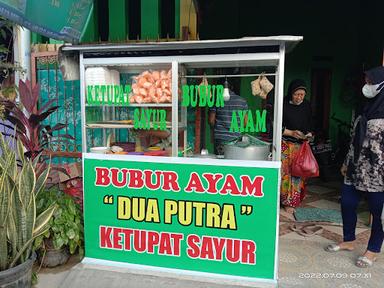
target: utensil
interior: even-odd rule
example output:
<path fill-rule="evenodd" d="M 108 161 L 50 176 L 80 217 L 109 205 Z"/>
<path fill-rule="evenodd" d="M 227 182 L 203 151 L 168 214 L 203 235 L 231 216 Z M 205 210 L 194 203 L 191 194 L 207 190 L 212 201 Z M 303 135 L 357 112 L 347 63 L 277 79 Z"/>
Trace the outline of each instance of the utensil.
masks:
<path fill-rule="evenodd" d="M 105 154 L 110 151 L 110 148 L 108 147 L 91 147 L 90 150 L 91 153 L 101 154 Z"/>
<path fill-rule="evenodd" d="M 216 159 L 216 155 L 214 154 L 210 154 L 208 150 L 206 149 L 202 149 L 200 153 L 201 154 L 194 154 L 193 157 L 196 158 L 203 158 L 212 159 Z"/>
<path fill-rule="evenodd" d="M 123 152 L 124 150 L 122 147 L 118 146 L 113 146 L 109 149 L 114 153 Z"/>
<path fill-rule="evenodd" d="M 202 149 L 201 151 L 201 155 L 204 156 L 209 154 L 209 151 L 206 149 Z"/>

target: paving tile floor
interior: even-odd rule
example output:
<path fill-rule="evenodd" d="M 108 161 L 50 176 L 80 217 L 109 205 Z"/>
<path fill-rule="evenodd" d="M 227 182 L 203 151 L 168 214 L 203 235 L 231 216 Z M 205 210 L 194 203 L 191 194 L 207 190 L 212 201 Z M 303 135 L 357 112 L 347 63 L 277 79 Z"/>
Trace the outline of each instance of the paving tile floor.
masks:
<path fill-rule="evenodd" d="M 380 255 L 374 267 L 366 269 L 357 268 L 354 264 L 355 259 L 364 252 L 370 235 L 369 216 L 366 203 L 362 202 L 359 206 L 358 221 L 356 232 L 357 240 L 357 249 L 352 252 L 328 253 L 323 250 L 327 244 L 342 241 L 342 228 L 340 224 L 324 222 L 310 222 L 321 226 L 323 230 L 321 234 L 310 237 L 304 237 L 291 230 L 291 225 L 297 223 L 293 215 L 287 213 L 281 208 L 280 215 L 279 262 L 279 287 L 289 288 L 294 287 L 303 287 L 320 288 L 324 287 L 341 288 L 374 288 L 384 287 L 384 255 Z M 139 276 L 133 274 L 130 276 L 124 275 L 132 280 L 132 285 L 118 282 L 124 278 L 119 274 L 96 272 L 88 267 L 81 266 L 78 259 L 72 258 L 69 263 L 59 268 L 49 269 L 42 269 L 39 274 L 40 281 L 35 288 L 63 288 L 72 287 L 88 288 L 93 283 L 91 288 L 144 287 L 166 288 L 171 287 L 211 287 L 240 287 L 236 285 L 218 285 L 211 283 L 190 282 L 183 280 L 170 279 L 165 277 Z M 340 210 L 339 198 L 341 184 L 337 182 L 322 182 L 317 179 L 308 184 L 308 194 L 301 207 L 309 207 Z M 117 278 L 105 287 L 103 277 L 110 279 Z M 99 276 L 101 281 L 96 281 Z"/>
<path fill-rule="evenodd" d="M 355 251 L 349 252 L 328 253 L 323 250 L 324 246 L 330 241 L 326 238 L 321 239 L 320 238 L 305 241 L 301 240 L 286 240 L 280 241 L 279 252 L 279 264 L 280 269 L 279 274 L 279 287 L 286 288 L 350 288 L 378 288 L 383 287 L 384 269 L 384 258 L 382 254 L 374 266 L 370 268 L 362 269 L 355 266 L 355 259 L 366 249 L 361 244 Z"/>
<path fill-rule="evenodd" d="M 308 185 L 308 193 L 302 204 L 302 207 L 309 208 L 314 207 L 312 208 L 332 209 L 340 211 L 340 191 L 341 183 L 335 182 L 321 182 L 320 180 L 314 179 Z M 367 205 L 363 199 L 358 208 L 358 219 L 356 233 L 357 243 L 366 244 L 370 236 L 369 215 Z M 342 241 L 342 225 L 337 223 L 321 222 L 305 222 L 305 224 L 316 224 L 323 227 L 323 232 L 319 235 L 309 237 L 313 239 L 317 239 L 320 237 L 333 242 L 337 242 Z M 283 209 L 280 210 L 280 236 L 284 239 L 300 239 L 304 240 L 305 237 L 299 235 L 290 229 L 291 225 L 297 222 L 293 214 L 289 214 Z"/>
<path fill-rule="evenodd" d="M 343 233 L 342 224 L 323 222 L 304 222 L 308 224 L 315 224 L 320 226 L 324 229 L 321 234 L 310 237 L 304 237 L 291 230 L 292 224 L 297 223 L 293 215 L 288 213 L 281 209 L 280 214 L 279 265 L 279 287 L 289 288 L 294 287 L 308 287 L 357 288 L 384 287 L 384 255 L 380 255 L 377 261 L 372 268 L 362 269 L 355 266 L 355 262 L 357 257 L 364 253 L 370 235 L 369 218 L 369 214 L 366 202 L 362 200 L 358 209 L 358 220 L 356 232 L 357 244 L 355 251 L 351 252 L 328 253 L 324 251 L 324 247 L 328 244 L 342 241 Z M 302 203 L 302 207 L 311 208 L 311 207 L 318 208 L 340 210 L 340 191 L 341 183 L 336 182 L 326 183 L 316 180 L 308 185 L 308 194 Z"/>

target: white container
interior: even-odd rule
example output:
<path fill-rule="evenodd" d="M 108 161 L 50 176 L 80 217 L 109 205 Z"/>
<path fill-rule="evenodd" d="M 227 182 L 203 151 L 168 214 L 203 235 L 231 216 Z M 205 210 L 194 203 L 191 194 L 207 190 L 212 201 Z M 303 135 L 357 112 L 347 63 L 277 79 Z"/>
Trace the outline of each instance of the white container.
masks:
<path fill-rule="evenodd" d="M 108 147 L 91 147 L 90 150 L 91 153 L 101 154 L 105 154 L 109 152 L 110 150 L 110 148 Z"/>
<path fill-rule="evenodd" d="M 85 74 L 85 82 L 87 86 L 89 85 L 93 86 L 94 85 L 120 85 L 120 75 L 119 71 L 115 70 L 109 70 L 108 68 L 102 67 L 90 67 L 86 69 Z M 109 101 L 108 100 L 108 96 L 109 95 L 105 94 L 104 99 L 105 102 Z M 92 96 L 94 99 L 95 95 L 95 91 L 93 90 L 92 90 Z M 111 92 L 114 99 L 114 89 L 112 89 Z"/>
<path fill-rule="evenodd" d="M 111 70 L 109 71 L 110 75 L 110 83 L 108 84 L 115 85 L 120 85 L 120 75 L 119 71 L 115 70 Z"/>
<path fill-rule="evenodd" d="M 109 69 L 102 67 L 90 67 L 86 69 L 85 74 L 85 80 L 86 85 L 110 85 L 111 83 L 111 75 Z"/>

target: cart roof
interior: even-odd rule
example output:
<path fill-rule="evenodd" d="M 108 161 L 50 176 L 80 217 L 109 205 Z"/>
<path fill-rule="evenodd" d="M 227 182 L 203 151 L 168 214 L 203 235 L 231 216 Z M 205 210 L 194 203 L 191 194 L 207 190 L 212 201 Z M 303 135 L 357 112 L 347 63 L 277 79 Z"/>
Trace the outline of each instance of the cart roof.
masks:
<path fill-rule="evenodd" d="M 285 44 L 286 52 L 290 51 L 295 47 L 297 43 L 303 40 L 303 36 L 270 36 L 266 37 L 247 37 L 236 39 L 208 40 L 180 41 L 154 42 L 147 42 L 112 44 L 108 43 L 102 44 L 89 44 L 73 45 L 67 44 L 61 48 L 64 51 L 77 51 L 94 54 L 94 56 L 98 55 L 113 54 L 117 52 L 136 52 L 143 53 L 153 51 L 161 52 L 159 51 L 168 52 L 168 55 L 175 53 L 180 54 L 181 52 L 185 51 L 191 54 L 199 54 L 203 50 L 210 50 L 215 49 L 216 53 L 221 54 L 220 49 L 223 54 L 231 53 L 232 49 L 234 53 L 240 53 L 237 49 L 241 48 L 246 50 L 249 53 L 255 52 L 278 51 L 278 49 L 281 44 Z"/>

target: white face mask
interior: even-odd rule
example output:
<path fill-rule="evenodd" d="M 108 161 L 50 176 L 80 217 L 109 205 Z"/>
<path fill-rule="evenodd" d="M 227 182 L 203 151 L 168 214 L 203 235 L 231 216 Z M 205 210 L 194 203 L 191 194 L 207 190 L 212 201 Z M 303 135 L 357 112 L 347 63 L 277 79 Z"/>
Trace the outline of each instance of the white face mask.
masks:
<path fill-rule="evenodd" d="M 298 102 L 293 102 L 291 99 L 289 102 L 290 104 L 298 106 L 299 105 L 303 103 L 303 100 L 301 100 L 301 101 L 297 103 Z"/>
<path fill-rule="evenodd" d="M 363 86 L 362 91 L 363 95 L 367 98 L 373 98 L 378 94 L 379 94 L 382 89 L 383 89 L 384 85 L 379 89 L 379 86 L 383 84 L 384 82 L 384 81 L 382 82 L 374 85 L 366 84 Z"/>

